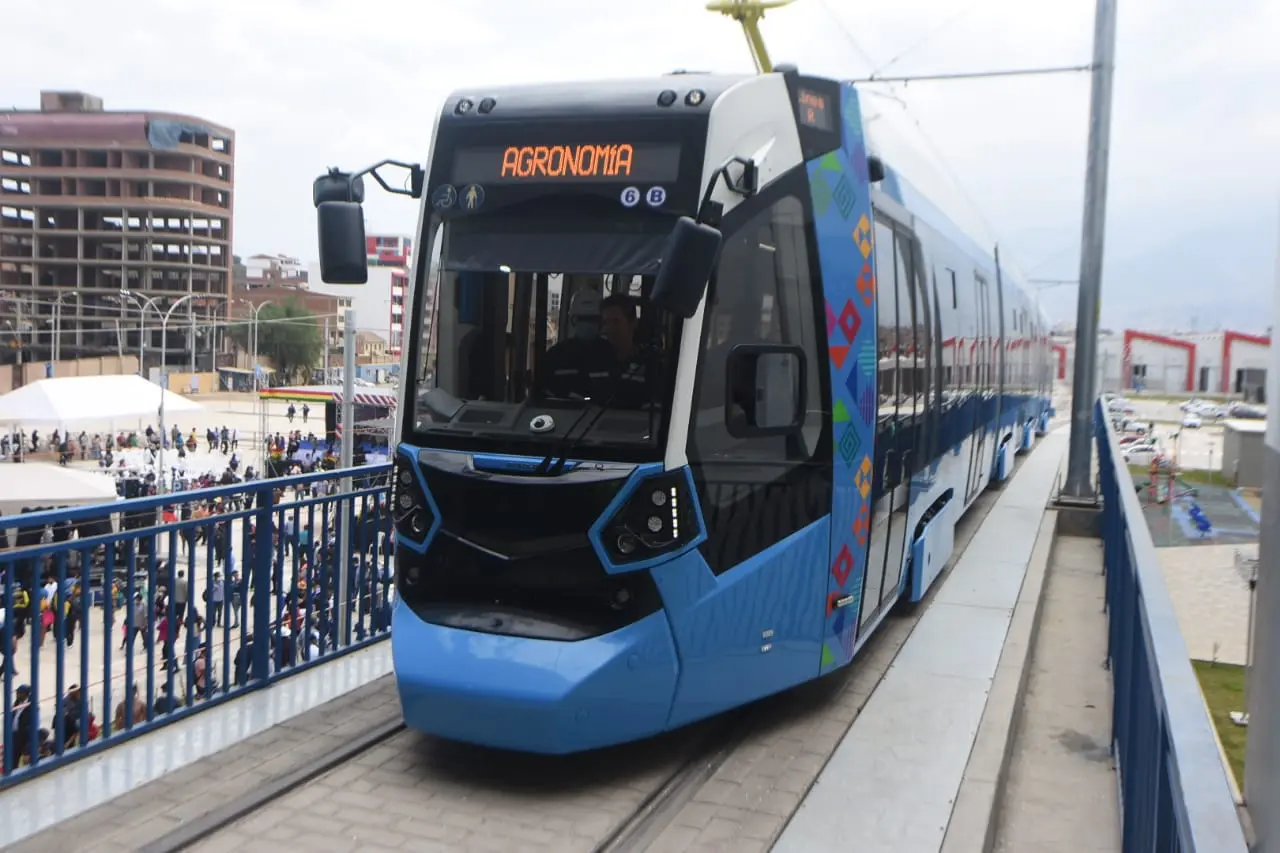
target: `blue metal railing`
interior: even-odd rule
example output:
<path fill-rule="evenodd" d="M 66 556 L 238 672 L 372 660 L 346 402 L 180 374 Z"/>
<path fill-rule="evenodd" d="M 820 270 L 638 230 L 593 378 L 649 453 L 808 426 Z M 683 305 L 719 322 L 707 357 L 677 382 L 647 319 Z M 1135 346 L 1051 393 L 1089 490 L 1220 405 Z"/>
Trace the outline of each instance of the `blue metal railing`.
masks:
<path fill-rule="evenodd" d="M 393 536 L 387 493 L 391 466 L 379 465 L 0 518 L 9 546 L 0 538 L 0 693 L 2 697 L 0 789 L 186 716 L 324 660 L 387 637 L 394 594 L 390 564 Z M 344 514 L 350 526 L 346 600 L 339 597 L 339 532 Z M 351 491 L 340 490 L 343 476 L 353 477 Z"/>
<path fill-rule="evenodd" d="M 1123 845 L 1125 853 L 1177 851 L 1184 853 L 1247 853 L 1247 846 L 1214 732 L 1159 565 L 1157 554 L 1130 474 L 1120 454 L 1118 443 L 1102 401 L 1095 408 L 1095 426 L 1103 503 L 1103 533 L 1109 625 L 1108 650 L 1114 684 L 1113 747 L 1120 775 Z"/>

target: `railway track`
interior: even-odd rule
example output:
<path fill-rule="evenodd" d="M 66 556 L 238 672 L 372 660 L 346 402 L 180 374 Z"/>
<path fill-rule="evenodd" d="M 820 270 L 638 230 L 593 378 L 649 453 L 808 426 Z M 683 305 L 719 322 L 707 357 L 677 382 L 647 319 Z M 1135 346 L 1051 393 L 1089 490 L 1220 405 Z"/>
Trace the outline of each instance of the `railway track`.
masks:
<path fill-rule="evenodd" d="M 395 848 L 450 851 L 555 851 L 559 853 L 640 853 L 644 851 L 720 849 L 700 844 L 713 834 L 737 851 L 768 850 L 883 677 L 930 602 L 890 616 L 850 668 L 750 706 L 654 739 L 582 755 L 557 757 L 512 754 L 428 738 L 407 730 L 398 716 L 390 716 L 337 748 L 247 787 L 243 793 L 133 848 L 146 853 L 276 850 L 289 843 L 312 850 L 365 851 Z M 985 493 L 958 529 L 956 553 L 944 571 L 944 581 L 999 494 Z"/>

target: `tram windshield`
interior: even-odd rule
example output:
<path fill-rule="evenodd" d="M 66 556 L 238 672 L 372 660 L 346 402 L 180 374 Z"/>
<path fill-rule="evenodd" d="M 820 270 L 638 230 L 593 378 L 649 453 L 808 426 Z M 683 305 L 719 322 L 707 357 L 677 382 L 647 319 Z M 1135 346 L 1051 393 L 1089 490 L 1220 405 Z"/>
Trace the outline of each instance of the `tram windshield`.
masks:
<path fill-rule="evenodd" d="M 416 385 L 405 390 L 413 402 L 412 440 L 426 446 L 502 454 L 541 455 L 565 453 L 569 443 L 582 457 L 614 461 L 660 460 L 665 444 L 681 321 L 648 301 L 662 245 L 672 226 L 667 216 L 619 214 L 614 207 L 607 216 L 555 215 L 541 204 L 538 216 L 504 215 L 450 220 L 436 226 L 427 283 L 416 313 L 422 325 Z"/>

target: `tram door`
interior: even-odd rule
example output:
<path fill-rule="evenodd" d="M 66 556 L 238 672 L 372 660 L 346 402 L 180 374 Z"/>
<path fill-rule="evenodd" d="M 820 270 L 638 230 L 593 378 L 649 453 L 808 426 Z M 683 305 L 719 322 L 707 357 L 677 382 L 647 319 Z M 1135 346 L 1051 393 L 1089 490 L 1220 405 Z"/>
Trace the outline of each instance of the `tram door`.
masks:
<path fill-rule="evenodd" d="M 975 274 L 975 298 L 977 347 L 975 371 L 975 394 L 974 431 L 965 501 L 967 506 L 981 487 L 987 441 L 988 411 L 991 395 L 991 335 L 989 289 L 985 279 Z"/>
<path fill-rule="evenodd" d="M 915 384 L 915 293 L 910 235 L 905 230 L 890 226 L 877 211 L 875 241 L 878 306 L 877 310 L 879 407 L 876 436 L 876 468 L 872 497 L 872 534 L 860 614 L 860 631 L 896 598 L 901 578 L 908 529 L 909 489 L 917 426 L 919 396 Z"/>

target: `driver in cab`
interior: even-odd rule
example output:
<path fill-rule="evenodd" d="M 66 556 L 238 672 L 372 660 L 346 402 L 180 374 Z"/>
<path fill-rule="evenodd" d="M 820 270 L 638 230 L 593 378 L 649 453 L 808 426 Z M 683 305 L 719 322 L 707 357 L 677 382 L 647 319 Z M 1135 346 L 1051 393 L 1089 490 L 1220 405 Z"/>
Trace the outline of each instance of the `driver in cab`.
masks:
<path fill-rule="evenodd" d="M 545 392 L 547 396 L 571 399 L 590 399 L 617 408 L 640 408 L 647 402 L 645 366 L 637 351 L 635 336 L 639 323 L 635 302 L 622 295 L 613 295 L 601 300 L 600 294 L 591 290 L 580 290 L 571 298 L 570 313 L 573 323 L 573 336 L 558 343 L 547 351 Z"/>

